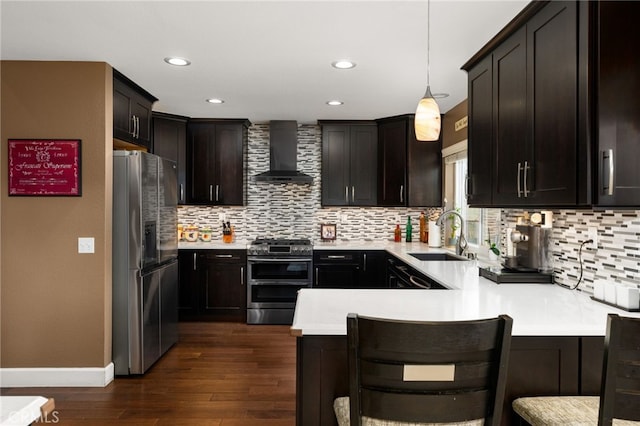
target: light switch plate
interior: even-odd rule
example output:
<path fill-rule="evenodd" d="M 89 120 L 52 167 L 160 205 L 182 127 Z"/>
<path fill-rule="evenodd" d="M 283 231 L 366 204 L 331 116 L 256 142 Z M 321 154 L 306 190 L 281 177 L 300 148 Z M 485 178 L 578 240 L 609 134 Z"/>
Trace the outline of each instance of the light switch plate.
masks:
<path fill-rule="evenodd" d="M 95 253 L 95 239 L 92 237 L 79 237 L 78 240 L 78 253 L 82 254 L 89 253 Z"/>
<path fill-rule="evenodd" d="M 597 227 L 588 227 L 588 239 L 592 239 L 592 243 L 587 244 L 587 248 L 589 248 L 593 250 L 597 250 L 598 244 L 598 238 Z"/>

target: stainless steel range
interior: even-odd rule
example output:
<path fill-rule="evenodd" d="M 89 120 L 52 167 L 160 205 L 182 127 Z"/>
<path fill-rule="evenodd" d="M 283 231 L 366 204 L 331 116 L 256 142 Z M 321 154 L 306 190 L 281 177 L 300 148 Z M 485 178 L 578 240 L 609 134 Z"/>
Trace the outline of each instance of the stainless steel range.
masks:
<path fill-rule="evenodd" d="M 312 258 L 313 249 L 310 240 L 304 239 L 257 239 L 248 246 L 247 269 L 247 324 L 292 324 L 298 289 L 312 287 Z"/>

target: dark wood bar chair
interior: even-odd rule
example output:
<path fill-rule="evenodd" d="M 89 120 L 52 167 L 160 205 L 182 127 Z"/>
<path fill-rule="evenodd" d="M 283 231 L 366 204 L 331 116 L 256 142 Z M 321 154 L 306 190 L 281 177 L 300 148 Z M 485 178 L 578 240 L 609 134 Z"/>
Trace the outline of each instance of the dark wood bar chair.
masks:
<path fill-rule="evenodd" d="M 422 322 L 381 319 L 348 314 L 347 322 L 350 395 L 334 400 L 334 409 L 340 426 L 392 426 L 408 423 L 415 425 L 454 423 L 458 425 L 499 425 L 502 412 L 511 339 L 512 319 L 505 315 L 495 318 L 467 321 L 445 322 Z"/>
<path fill-rule="evenodd" d="M 622 317 L 615 314 L 608 314 L 600 396 L 552 396 L 524 397 L 514 400 L 512 405 L 515 413 L 531 425 L 600 425 L 640 425 L 640 318 Z"/>

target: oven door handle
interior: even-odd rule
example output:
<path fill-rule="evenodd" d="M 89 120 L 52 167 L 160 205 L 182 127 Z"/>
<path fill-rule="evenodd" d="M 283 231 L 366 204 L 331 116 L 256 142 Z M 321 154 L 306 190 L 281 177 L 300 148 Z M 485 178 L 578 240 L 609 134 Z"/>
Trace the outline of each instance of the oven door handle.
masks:
<path fill-rule="evenodd" d="M 263 263 L 273 263 L 278 262 L 276 263 L 291 262 L 310 262 L 313 260 L 309 258 L 260 258 L 250 257 L 249 256 L 248 261 Z"/>

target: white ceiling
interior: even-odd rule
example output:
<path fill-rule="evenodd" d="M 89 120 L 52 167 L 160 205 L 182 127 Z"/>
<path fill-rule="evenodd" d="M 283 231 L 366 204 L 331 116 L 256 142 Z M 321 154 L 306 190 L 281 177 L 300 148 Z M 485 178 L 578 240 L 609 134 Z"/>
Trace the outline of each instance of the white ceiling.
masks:
<path fill-rule="evenodd" d="M 317 119 L 372 119 L 413 112 L 426 87 L 427 63 L 427 1 L 306 1 L 159 1 L 2 1 L 0 5 L 1 31 L 0 57 L 4 60 L 41 60 L 106 61 L 159 99 L 153 110 L 194 117 L 247 118 L 256 123 L 279 119 L 295 120 L 305 123 L 315 123 Z M 526 6 L 527 0 L 493 1 L 455 1 L 433 0 L 431 6 L 430 86 L 434 93 L 450 93 L 449 98 L 438 100 L 444 113 L 467 97 L 466 73 L 459 68 L 520 11 Z M 168 65 L 162 59 L 168 56 L 182 56 L 192 61 L 190 66 L 181 68 Z M 329 65 L 337 59 L 350 59 L 358 64 L 353 70 L 336 70 Z M 224 98 L 225 104 L 215 106 L 204 101 L 211 97 Z M 343 106 L 329 107 L 325 102 L 334 99 L 345 101 Z"/>

